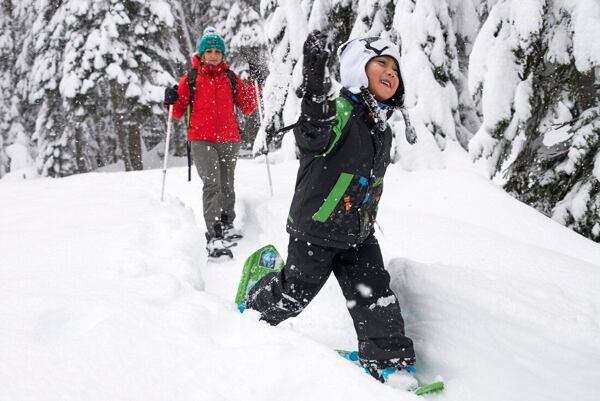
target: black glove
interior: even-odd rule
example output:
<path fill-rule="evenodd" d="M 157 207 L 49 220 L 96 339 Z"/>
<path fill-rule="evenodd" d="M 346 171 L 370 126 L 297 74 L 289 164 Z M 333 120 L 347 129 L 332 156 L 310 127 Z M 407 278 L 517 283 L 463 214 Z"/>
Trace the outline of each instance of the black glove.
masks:
<path fill-rule="evenodd" d="M 248 75 L 251 80 L 255 81 L 261 85 L 265 82 L 266 76 L 264 69 L 258 64 L 252 62 L 248 62 Z"/>
<path fill-rule="evenodd" d="M 327 38 L 325 33 L 315 30 L 308 35 L 303 47 L 303 84 L 305 92 L 313 98 L 325 96 L 329 92 L 331 85 L 329 78 L 325 78 L 325 71 L 329 53 L 327 50 Z"/>
<path fill-rule="evenodd" d="M 165 89 L 164 102 L 167 105 L 171 105 L 175 103 L 178 99 L 178 85 L 174 85 L 173 87 L 168 87 Z"/>

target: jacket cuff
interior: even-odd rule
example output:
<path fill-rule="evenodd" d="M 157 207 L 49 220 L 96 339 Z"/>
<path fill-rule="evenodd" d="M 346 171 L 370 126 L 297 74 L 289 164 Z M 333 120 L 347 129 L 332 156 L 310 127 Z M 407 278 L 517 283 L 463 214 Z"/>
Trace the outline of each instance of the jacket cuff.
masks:
<path fill-rule="evenodd" d="M 306 95 L 302 100 L 301 107 L 302 116 L 306 118 L 309 121 L 316 120 L 323 123 L 331 121 L 334 121 L 336 113 L 336 102 L 325 97 L 315 98 Z"/>

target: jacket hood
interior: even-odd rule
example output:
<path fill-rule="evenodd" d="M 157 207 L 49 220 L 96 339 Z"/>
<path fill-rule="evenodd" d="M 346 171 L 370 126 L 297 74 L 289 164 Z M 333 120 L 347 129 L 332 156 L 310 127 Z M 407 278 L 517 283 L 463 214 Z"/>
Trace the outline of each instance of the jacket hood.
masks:
<path fill-rule="evenodd" d="M 197 69 L 200 67 L 201 61 L 199 54 L 196 52 L 192 55 L 191 59 L 192 67 L 193 69 Z"/>
<path fill-rule="evenodd" d="M 400 69 L 400 55 L 398 46 L 388 40 L 378 37 L 360 37 L 351 40 L 345 43 L 339 48 L 338 53 L 340 64 L 340 72 L 341 84 L 353 94 L 359 94 L 362 88 L 368 88 L 368 78 L 366 72 L 366 66 L 369 61 L 375 57 L 380 56 L 390 56 L 395 60 L 398 68 L 399 78 L 399 85 L 395 94 L 383 103 L 392 107 L 399 107 L 403 105 L 404 87 L 403 78 Z"/>

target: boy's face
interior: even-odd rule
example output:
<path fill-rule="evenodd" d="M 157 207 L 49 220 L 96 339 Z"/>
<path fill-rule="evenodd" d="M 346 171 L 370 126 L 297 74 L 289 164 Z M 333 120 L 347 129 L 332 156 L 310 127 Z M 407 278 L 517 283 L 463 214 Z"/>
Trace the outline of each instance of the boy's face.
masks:
<path fill-rule="evenodd" d="M 202 57 L 202 61 L 207 64 L 212 65 L 216 65 L 220 64 L 223 60 L 223 55 L 219 49 L 214 48 L 212 49 L 208 49 L 203 53 Z"/>
<path fill-rule="evenodd" d="M 395 59 L 389 56 L 379 56 L 370 60 L 366 66 L 366 72 L 368 80 L 368 89 L 376 100 L 380 101 L 384 101 L 391 98 L 397 91 L 399 84 L 399 75 Z"/>

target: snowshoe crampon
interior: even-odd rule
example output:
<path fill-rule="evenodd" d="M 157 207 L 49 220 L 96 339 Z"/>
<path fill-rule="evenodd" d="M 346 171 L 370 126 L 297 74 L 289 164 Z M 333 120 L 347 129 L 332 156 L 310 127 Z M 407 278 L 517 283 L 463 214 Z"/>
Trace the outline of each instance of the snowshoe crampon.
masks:
<path fill-rule="evenodd" d="M 237 246 L 236 242 L 229 241 L 223 238 L 214 237 L 208 240 L 206 248 L 208 253 L 209 260 L 215 260 L 226 257 L 233 258 L 233 254 L 230 248 Z"/>
<path fill-rule="evenodd" d="M 231 250 L 227 248 L 216 248 L 208 252 L 208 254 L 209 260 L 213 260 L 220 259 L 227 257 L 231 259 L 233 258 L 233 254 Z"/>
<path fill-rule="evenodd" d="M 227 223 L 224 227 L 224 237 L 225 239 L 230 241 L 234 241 L 234 242 L 243 238 L 243 234 L 242 231 L 231 224 L 227 225 Z"/>
<path fill-rule="evenodd" d="M 246 308 L 247 296 L 252 287 L 263 277 L 270 273 L 282 271 L 285 263 L 276 248 L 272 245 L 266 245 L 255 252 L 246 259 L 242 272 L 242 276 L 237 291 L 235 302 L 240 312 L 243 312 Z"/>

